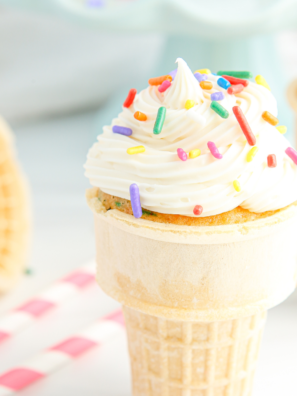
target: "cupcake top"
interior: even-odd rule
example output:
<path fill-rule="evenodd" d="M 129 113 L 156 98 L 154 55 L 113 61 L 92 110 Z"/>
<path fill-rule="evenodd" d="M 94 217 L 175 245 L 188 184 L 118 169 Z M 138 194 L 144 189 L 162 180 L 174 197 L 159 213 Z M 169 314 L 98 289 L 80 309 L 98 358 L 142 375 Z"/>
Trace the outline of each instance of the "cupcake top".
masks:
<path fill-rule="evenodd" d="M 263 76 L 256 76 L 256 83 L 247 80 L 251 75 L 247 72 L 218 72 L 219 75 L 213 75 L 206 69 L 192 73 L 185 61 L 178 58 L 178 69 L 166 76 L 149 80 L 150 86 L 137 94 L 135 90 L 131 90 L 123 106 L 122 112 L 112 121 L 112 125 L 103 127 L 103 134 L 98 136 L 98 140 L 89 151 L 85 167 L 87 176 L 92 184 L 108 194 L 131 200 L 134 216 L 141 217 L 141 207 L 155 212 L 193 216 L 210 216 L 226 212 L 240 206 L 252 212 L 259 213 L 283 208 L 297 200 L 297 154 L 283 135 L 286 128 L 278 125 L 276 102 Z"/>

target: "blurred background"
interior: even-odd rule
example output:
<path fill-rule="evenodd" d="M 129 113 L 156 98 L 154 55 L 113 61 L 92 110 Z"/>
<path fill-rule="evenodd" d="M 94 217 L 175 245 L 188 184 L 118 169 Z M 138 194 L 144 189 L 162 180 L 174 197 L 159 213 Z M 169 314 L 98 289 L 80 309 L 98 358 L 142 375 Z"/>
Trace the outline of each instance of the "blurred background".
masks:
<path fill-rule="evenodd" d="M 175 59 L 182 56 L 192 69 L 209 68 L 214 72 L 220 69 L 247 70 L 265 77 L 278 101 L 280 124 L 288 126 L 287 138 L 295 143 L 297 88 L 295 81 L 297 77 L 297 1 L 258 0 L 252 1 L 186 0 L 182 2 L 154 0 L 0 0 L 0 114 L 8 121 L 14 132 L 18 158 L 30 184 L 33 229 L 30 255 L 26 265 L 26 274 L 15 290 L 0 298 L 0 315 L 32 296 L 51 282 L 93 258 L 95 254 L 92 215 L 85 202 L 84 192 L 89 185 L 83 174 L 83 167 L 88 149 L 106 124 L 117 115 L 130 88 L 144 89 L 150 77 L 168 73 L 175 68 Z M 83 392 L 89 395 L 130 396 L 128 359 L 124 335 L 98 351 L 94 351 L 53 376 L 21 393 L 26 396 L 79 395 Z M 6 370 L 34 353 L 119 306 L 94 286 L 64 307 L 40 320 L 36 325 L 0 347 L 0 371 Z M 297 366 L 297 297 L 295 293 L 286 303 L 270 311 L 256 383 L 255 396 L 284 394 L 288 396 L 297 394 L 296 370 Z M 49 334 L 45 331 L 50 327 L 54 330 Z"/>

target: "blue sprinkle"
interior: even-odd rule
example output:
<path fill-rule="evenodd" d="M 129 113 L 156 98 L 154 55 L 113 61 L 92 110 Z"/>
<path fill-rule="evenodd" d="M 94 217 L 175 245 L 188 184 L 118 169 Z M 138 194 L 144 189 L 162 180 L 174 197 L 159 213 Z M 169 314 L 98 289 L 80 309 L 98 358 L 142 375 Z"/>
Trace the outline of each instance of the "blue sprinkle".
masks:
<path fill-rule="evenodd" d="M 217 76 L 217 74 L 215 73 L 211 73 L 212 75 Z"/>
<path fill-rule="evenodd" d="M 214 101 L 219 101 L 224 99 L 224 94 L 221 92 L 215 92 L 217 93 L 212 93 L 211 96 L 211 100 Z"/>
<path fill-rule="evenodd" d="M 201 74 L 198 72 L 194 74 L 195 78 L 199 81 L 197 82 L 201 82 L 207 80 L 207 75 L 205 74 Z"/>
<path fill-rule="evenodd" d="M 179 69 L 176 69 L 174 70 L 169 73 L 168 74 L 172 77 L 172 81 L 174 81 L 175 77 L 176 77 L 177 71 Z"/>
<path fill-rule="evenodd" d="M 132 129 L 126 127 L 115 125 L 112 127 L 112 131 L 115 133 L 127 136 L 131 136 L 132 134 Z"/>
<path fill-rule="evenodd" d="M 135 218 L 140 218 L 142 215 L 142 211 L 140 199 L 139 188 L 137 184 L 135 183 L 134 183 L 130 185 L 130 198 L 133 214 Z"/>
<path fill-rule="evenodd" d="M 217 84 L 221 87 L 227 90 L 231 85 L 230 82 L 225 79 L 221 77 L 217 80 Z"/>

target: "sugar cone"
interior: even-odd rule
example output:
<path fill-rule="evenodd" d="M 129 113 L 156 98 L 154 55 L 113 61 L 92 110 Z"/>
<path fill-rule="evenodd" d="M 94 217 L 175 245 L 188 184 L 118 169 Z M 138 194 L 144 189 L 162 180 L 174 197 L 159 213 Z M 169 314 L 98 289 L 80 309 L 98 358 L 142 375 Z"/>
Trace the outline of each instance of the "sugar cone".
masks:
<path fill-rule="evenodd" d="M 94 188 L 87 193 L 88 203 L 94 212 L 97 255 L 97 281 L 105 292 L 123 304 L 127 326 L 133 377 L 133 396 L 251 396 L 252 382 L 266 311 L 284 300 L 293 292 L 296 282 L 296 259 L 295 234 L 297 207 L 292 205 L 269 217 L 251 222 L 223 226 L 191 227 L 156 223 L 141 219 L 113 210 L 105 211 L 96 197 L 96 192 Z"/>
<path fill-rule="evenodd" d="M 132 372 L 133 396 L 246 396 L 251 395 L 253 381 L 264 324 L 266 316 L 266 312 L 243 318 L 217 322 L 203 322 L 173 321 L 145 314 L 130 308 L 124 307 L 124 311 L 127 330 Z"/>
<path fill-rule="evenodd" d="M 22 174 L 16 161 L 14 152 L 11 132 L 4 120 L 0 118 L 0 242 L 1 247 L 0 252 L 0 294 L 8 291 L 16 282 L 24 271 L 24 267 L 28 242 L 29 216 L 27 187 Z"/>

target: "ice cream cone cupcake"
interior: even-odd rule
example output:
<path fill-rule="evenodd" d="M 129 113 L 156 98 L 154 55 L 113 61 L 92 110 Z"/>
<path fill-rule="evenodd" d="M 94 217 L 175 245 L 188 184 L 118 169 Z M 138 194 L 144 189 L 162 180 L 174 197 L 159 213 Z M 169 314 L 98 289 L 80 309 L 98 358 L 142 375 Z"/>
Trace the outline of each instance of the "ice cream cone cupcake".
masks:
<path fill-rule="evenodd" d="M 28 198 L 27 187 L 22 174 L 16 161 L 13 147 L 12 134 L 8 126 L 0 117 L 0 220 L 1 247 L 0 254 L 0 295 L 6 292 L 13 287 L 24 271 L 25 260 L 27 251 L 28 239 L 29 219 Z"/>
<path fill-rule="evenodd" d="M 94 187 L 87 191 L 87 200 L 94 213 L 99 284 L 105 292 L 123 304 L 127 328 L 132 370 L 133 396 L 250 396 L 260 343 L 267 310 L 286 299 L 295 288 L 296 278 L 294 232 L 297 210 L 297 154 L 279 130 L 276 103 L 264 78 L 257 75 L 256 83 L 249 81 L 250 72 L 220 72 L 214 76 L 207 70 L 192 73 L 184 61 L 178 58 L 178 69 L 167 76 L 150 80 L 150 87 L 137 94 L 131 90 L 120 114 L 104 131 L 89 152 L 85 172 Z"/>

